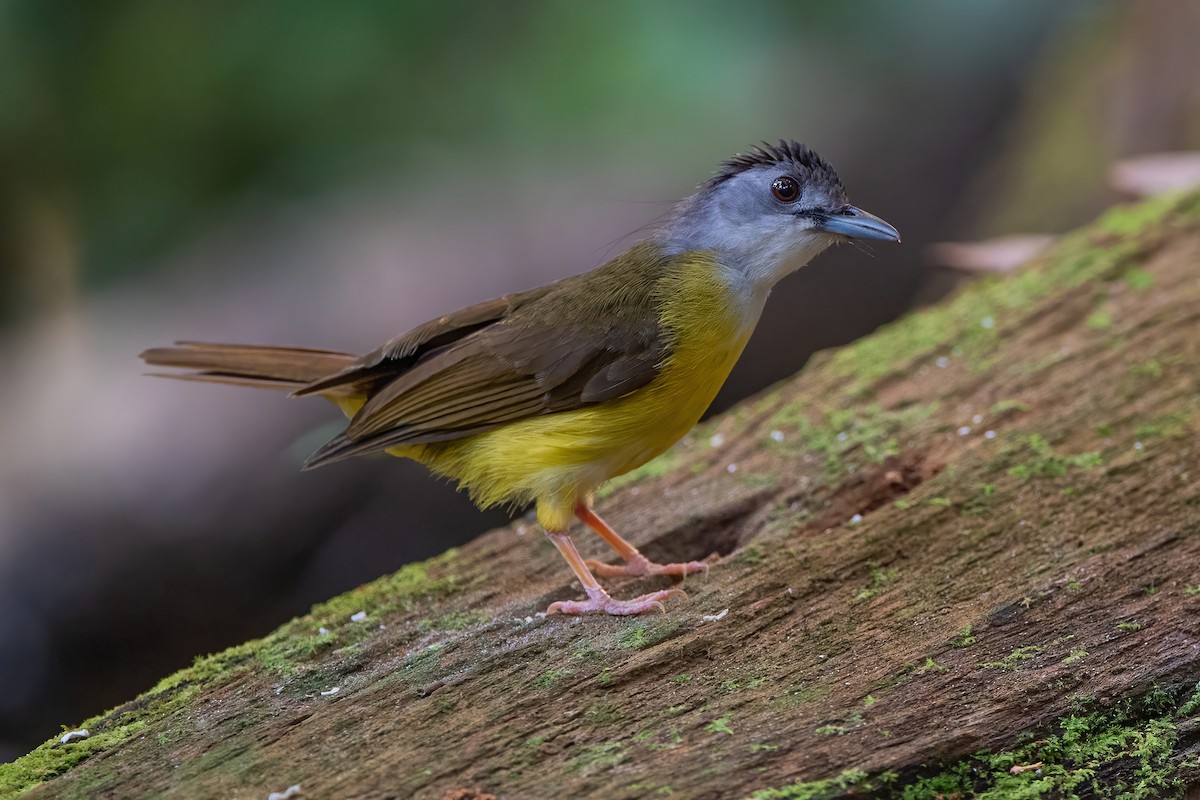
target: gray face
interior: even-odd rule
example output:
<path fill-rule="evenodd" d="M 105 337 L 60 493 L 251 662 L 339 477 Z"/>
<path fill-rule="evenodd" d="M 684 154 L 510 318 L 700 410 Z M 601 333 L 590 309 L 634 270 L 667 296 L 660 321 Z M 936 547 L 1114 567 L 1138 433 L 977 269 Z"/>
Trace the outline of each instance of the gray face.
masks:
<path fill-rule="evenodd" d="M 767 146 L 729 160 L 715 177 L 679 205 L 660 235 L 668 251 L 714 250 L 720 262 L 761 290 L 767 288 L 835 242 L 856 238 L 899 241 L 899 235 L 889 224 L 850 205 L 844 188 L 832 167 L 810 150 L 793 142 L 781 142 L 779 146 Z"/>

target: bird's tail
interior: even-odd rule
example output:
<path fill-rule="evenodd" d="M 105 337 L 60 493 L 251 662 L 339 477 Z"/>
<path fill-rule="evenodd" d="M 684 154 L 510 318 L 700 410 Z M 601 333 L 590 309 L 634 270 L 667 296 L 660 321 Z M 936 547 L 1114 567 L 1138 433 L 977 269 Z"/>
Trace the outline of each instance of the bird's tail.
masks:
<path fill-rule="evenodd" d="M 359 357 L 348 353 L 295 347 L 179 342 L 174 347 L 150 348 L 139 355 L 148 365 L 183 368 L 192 371 L 179 373 L 151 373 L 164 377 L 293 391 L 350 366 Z"/>

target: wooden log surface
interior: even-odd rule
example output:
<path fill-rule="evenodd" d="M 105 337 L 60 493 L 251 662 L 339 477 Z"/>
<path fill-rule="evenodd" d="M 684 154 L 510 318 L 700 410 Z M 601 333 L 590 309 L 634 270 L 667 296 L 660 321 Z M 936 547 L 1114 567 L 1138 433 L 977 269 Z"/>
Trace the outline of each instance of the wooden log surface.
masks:
<path fill-rule="evenodd" d="M 551 601 L 580 596 L 555 551 L 528 522 L 491 532 L 463 548 L 335 598 L 263 639 L 199 660 L 131 702 L 84 723 L 89 738 L 46 744 L 0 771 L 0 792 L 35 797 L 263 797 L 299 784 L 299 798 L 700 798 L 1181 796 L 1200 779 L 1200 196 L 1192 194 L 1114 210 L 1012 275 L 978 281 L 941 306 L 915 314 L 819 361 L 773 390 L 705 423 L 668 454 L 623 479 L 597 500 L 597 509 L 655 560 L 711 558 L 710 572 L 686 581 L 687 601 L 670 601 L 666 613 L 634 618 L 537 616 Z M 615 595 L 628 596 L 666 584 L 652 579 L 607 582 Z M 585 556 L 608 558 L 599 539 L 577 532 Z"/>

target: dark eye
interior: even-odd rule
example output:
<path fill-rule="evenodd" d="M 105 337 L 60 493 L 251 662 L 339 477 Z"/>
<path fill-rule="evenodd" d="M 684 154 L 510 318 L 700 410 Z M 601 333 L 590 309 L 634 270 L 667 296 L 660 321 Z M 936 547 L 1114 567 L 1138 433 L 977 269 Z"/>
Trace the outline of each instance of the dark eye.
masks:
<path fill-rule="evenodd" d="M 771 187 L 773 195 L 782 202 L 789 203 L 795 201 L 800 195 L 799 185 L 796 180 L 790 177 L 785 176 L 777 178 L 773 183 Z"/>

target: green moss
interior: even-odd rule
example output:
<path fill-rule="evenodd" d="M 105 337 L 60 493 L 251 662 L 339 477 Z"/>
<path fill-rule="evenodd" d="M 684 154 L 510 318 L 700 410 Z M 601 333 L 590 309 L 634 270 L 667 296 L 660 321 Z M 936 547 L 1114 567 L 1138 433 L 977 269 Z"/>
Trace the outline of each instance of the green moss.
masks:
<path fill-rule="evenodd" d="M 973 644 L 978 642 L 978 638 L 972 634 L 970 625 L 963 625 L 957 634 L 950 641 L 950 647 L 960 649 L 969 648 Z"/>
<path fill-rule="evenodd" d="M 982 669 L 995 669 L 1015 671 L 1021 666 L 1046 650 L 1049 645 L 1029 645 L 1016 648 L 1000 661 L 979 663 L 978 667 Z"/>
<path fill-rule="evenodd" d="M 1155 358 L 1151 358 L 1145 362 L 1135 366 L 1130 369 L 1130 375 L 1135 378 L 1144 378 L 1157 379 L 1162 377 L 1164 370 L 1164 366 L 1163 362 Z"/>
<path fill-rule="evenodd" d="M 449 563 L 457 553 L 453 550 L 428 562 L 408 565 L 398 572 L 315 607 L 309 615 L 286 624 L 262 639 L 254 640 L 218 653 L 197 658 L 192 665 L 169 676 L 131 702 L 76 726 L 91 730 L 92 737 L 63 746 L 53 739 L 13 763 L 0 765 L 0 796 L 23 793 L 39 783 L 60 774 L 96 754 L 115 747 L 218 684 L 226 684 L 251 671 L 262 671 L 275 678 L 292 678 L 306 661 L 332 650 L 337 643 L 346 646 L 369 634 L 377 625 L 379 616 L 411 604 L 417 597 L 443 594 L 453 591 L 453 579 L 431 579 L 429 569 Z M 337 666 L 307 673 L 300 689 L 325 683 L 341 672 Z M 369 622 L 351 623 L 351 614 L 366 610 Z M 317 632 L 324 626 L 329 632 Z"/>
<path fill-rule="evenodd" d="M 762 675 L 748 678 L 734 678 L 723 681 L 718 688 L 719 692 L 726 694 L 730 694 L 742 691 L 753 690 L 757 689 L 764 685 L 768 679 Z"/>
<path fill-rule="evenodd" d="M 404 662 L 400 673 L 405 679 L 414 684 L 423 685 L 430 683 L 435 679 L 440 671 L 440 660 L 444 647 L 440 644 L 432 644 L 424 649 L 409 655 Z"/>
<path fill-rule="evenodd" d="M 1133 237 L 1160 223 L 1173 212 L 1186 214 L 1195 212 L 1197 204 L 1195 195 L 1181 195 L 1177 193 L 1168 193 L 1150 199 L 1142 203 L 1119 206 L 1108 211 L 1099 218 L 1096 226 L 1102 231 L 1118 236 Z"/>
<path fill-rule="evenodd" d="M 737 563 L 752 566 L 759 566 L 767 562 L 767 556 L 764 547 L 759 543 L 753 543 L 739 551 L 733 560 Z"/>
<path fill-rule="evenodd" d="M 1155 283 L 1155 276 L 1151 273 L 1139 267 L 1132 267 L 1122 274 L 1121 279 L 1127 286 L 1136 291 L 1143 291 L 1153 287 Z"/>
<path fill-rule="evenodd" d="M 1028 404 L 1020 401 L 1009 399 L 1003 399 L 993 404 L 988 411 L 989 415 L 997 417 L 1011 414 L 1028 412 L 1031 408 Z"/>
<path fill-rule="evenodd" d="M 936 412 L 938 404 L 913 405 L 899 410 L 884 410 L 878 404 L 849 408 L 832 408 L 814 409 L 809 404 L 797 403 L 784 406 L 777 411 L 769 423 L 772 427 L 789 432 L 779 447 L 783 452 L 797 455 L 814 452 L 824 455 L 826 475 L 832 480 L 840 480 L 852 463 L 880 463 L 900 452 L 895 434 L 905 427 L 928 418 Z"/>
<path fill-rule="evenodd" d="M 1076 455 L 1066 456 L 1056 453 L 1042 435 L 1036 433 L 1029 436 L 1026 441 L 1025 460 L 1009 468 L 1008 474 L 1023 480 L 1035 478 L 1060 477 L 1075 469 L 1089 469 L 1103 464 L 1103 459 L 1098 451 L 1087 452 Z"/>
<path fill-rule="evenodd" d="M 647 623 L 641 621 L 632 623 L 617 636 L 617 646 L 623 649 L 640 649 L 658 644 L 676 636 L 685 630 L 687 626 L 683 621 L 676 619 L 664 619 Z"/>
<path fill-rule="evenodd" d="M 623 761 L 629 756 L 621 742 L 607 742 L 602 744 L 586 745 L 581 747 L 578 753 L 567 763 L 566 768 L 567 772 L 590 772 L 608 769 L 617 765 Z"/>
<path fill-rule="evenodd" d="M 931 657 L 927 657 L 923 665 L 915 670 L 915 674 L 919 675 L 926 674 L 941 674 L 949 671 L 949 667 L 937 662 Z"/>
<path fill-rule="evenodd" d="M 847 733 L 847 727 L 840 725 L 827 724 L 817 727 L 814 731 L 816 734 L 824 736 L 840 736 Z"/>
<path fill-rule="evenodd" d="M 910 315 L 886 327 L 880 335 L 869 337 L 839 351 L 830 361 L 832 371 L 849 379 L 849 394 L 858 395 L 869 389 L 872 383 L 890 375 L 911 371 L 916 360 L 927 360 L 929 364 L 978 371 L 987 368 L 1000 340 L 997 336 L 1012 312 L 1023 315 L 1060 287 L 1072 287 L 1093 279 L 1114 279 L 1128 273 L 1134 259 L 1152 239 L 1179 224 L 1192 224 L 1200 204 L 1200 194 L 1163 196 L 1140 204 L 1111 209 L 1089 228 L 1063 238 L 1057 246 L 1016 273 L 978 281 L 948 303 Z"/>
<path fill-rule="evenodd" d="M 539 688 L 547 688 L 553 685 L 565 677 L 571 674 L 569 671 L 560 670 L 551 668 L 545 671 L 532 681 L 533 686 Z"/>
<path fill-rule="evenodd" d="M 588 708 L 583 717 L 583 724 L 594 727 L 617 724 L 625 717 L 618 707 L 612 703 L 604 702 Z"/>
<path fill-rule="evenodd" d="M 1138 426 L 1135 430 L 1135 435 L 1139 440 L 1143 440 L 1161 437 L 1168 438 L 1175 438 L 1190 434 L 1190 418 L 1188 414 L 1177 412 L 1172 412 L 1156 417 L 1149 421 Z"/>
<path fill-rule="evenodd" d="M 1072 664 L 1085 659 L 1088 655 L 1087 651 L 1083 649 L 1073 649 L 1066 658 L 1062 659 L 1061 663 L 1066 664 Z"/>
<path fill-rule="evenodd" d="M 392 575 L 384 577 L 314 607 L 307 616 L 319 626 L 334 630 L 355 624 L 368 628 L 376 627 L 379 617 L 400 611 L 412 612 L 417 600 L 428 597 L 445 597 L 458 589 L 453 574 L 434 579 L 430 575 L 430 569 L 444 566 L 457 558 L 457 549 L 452 549 L 432 560 L 406 565 Z M 361 623 L 350 623 L 350 616 L 359 612 L 367 612 L 367 620 Z"/>
<path fill-rule="evenodd" d="M 1141 630 L 1142 626 L 1140 623 L 1134 622 L 1120 622 L 1115 625 L 1119 630 L 1129 632 L 1135 632 Z"/>
<path fill-rule="evenodd" d="M 866 587 L 859 592 L 854 598 L 855 601 L 861 601 L 872 598 L 883 586 L 897 577 L 899 569 L 891 568 L 886 571 L 879 567 L 873 565 L 869 567 L 869 581 Z"/>
<path fill-rule="evenodd" d="M 1164 692 L 1155 691 L 1138 701 L 1125 701 L 1106 711 L 1068 716 L 1060 720 L 1054 735 L 1034 738 L 1010 752 L 980 753 L 934 776 L 922 778 L 906 786 L 902 798 L 961 795 L 984 799 L 1094 796 L 1102 798 L 1162 798 L 1183 796 L 1184 774 L 1196 772 L 1173 753 L 1180 736 L 1173 718 L 1183 716 L 1184 707 L 1172 713 L 1172 698 Z M 1013 767 L 1041 762 L 1041 768 L 1012 771 Z"/>
<path fill-rule="evenodd" d="M 91 732 L 91 737 L 62 745 L 55 739 L 43 744 L 27 755 L 14 762 L 0 765 L 0 796 L 15 796 L 26 791 L 40 783 L 63 773 L 94 755 L 105 751 L 144 731 L 147 723 L 137 719 L 124 723 L 112 724 L 101 716 L 87 720 L 82 726 Z"/>
<path fill-rule="evenodd" d="M 730 717 L 726 716 L 712 721 L 705 726 L 704 730 L 709 733 L 718 733 L 732 735 L 734 732 L 730 726 Z"/>
<path fill-rule="evenodd" d="M 852 768 L 835 777 L 815 781 L 799 782 L 784 787 L 764 789 L 753 792 L 750 796 L 750 800 L 825 800 L 842 796 L 849 788 L 870 792 L 887 782 L 884 776 L 871 780 L 865 772 Z"/>
<path fill-rule="evenodd" d="M 482 610 L 472 610 L 468 611 L 453 611 L 431 620 L 422 620 L 418 625 L 418 629 L 423 632 L 436 631 L 460 631 L 470 627 L 491 621 L 494 617 L 489 612 Z"/>
<path fill-rule="evenodd" d="M 809 705 L 818 702 L 828 696 L 830 691 L 828 687 L 822 684 L 814 684 L 795 688 L 781 696 L 778 700 L 783 706 Z"/>
<path fill-rule="evenodd" d="M 1140 698 L 1121 701 L 1108 709 L 1086 710 L 1095 700 L 1083 697 L 1074 712 L 1060 719 L 1051 730 L 1024 734 L 1024 742 L 1007 751 L 979 753 L 940 768 L 936 773 L 909 775 L 903 782 L 892 772 L 871 776 L 856 770 L 831 778 L 760 790 L 750 794 L 750 800 L 820 800 L 848 795 L 923 800 L 934 797 L 1003 800 L 1082 796 L 1131 800 L 1162 800 L 1182 797 L 1186 786 L 1200 778 L 1200 768 L 1189 754 L 1190 739 L 1181 735 L 1181 727 L 1192 730 L 1200 710 L 1200 683 L 1172 693 L 1157 689 Z"/>

